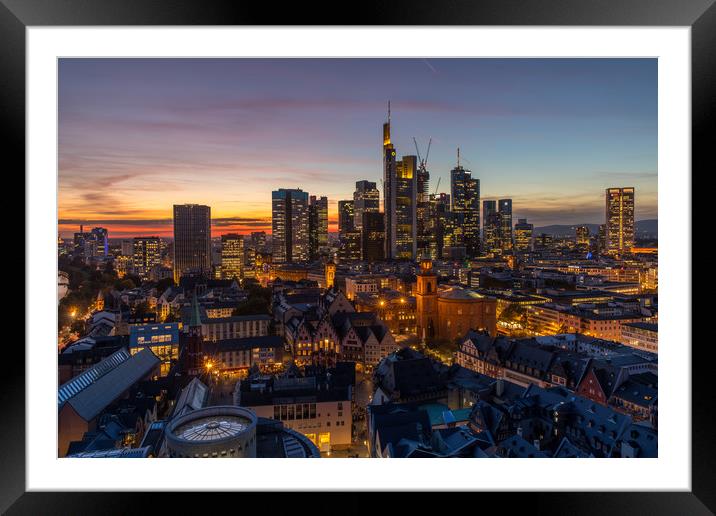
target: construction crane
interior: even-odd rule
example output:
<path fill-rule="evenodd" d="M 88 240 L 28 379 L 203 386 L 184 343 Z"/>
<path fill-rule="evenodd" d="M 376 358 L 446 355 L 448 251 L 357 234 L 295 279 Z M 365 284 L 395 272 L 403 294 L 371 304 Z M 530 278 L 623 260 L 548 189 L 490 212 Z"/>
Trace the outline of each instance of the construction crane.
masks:
<path fill-rule="evenodd" d="M 441 177 L 438 177 L 438 179 L 435 190 L 434 195 L 436 196 L 438 192 L 439 187 L 441 179 Z"/>
<path fill-rule="evenodd" d="M 424 171 L 427 170 L 427 163 L 431 146 L 432 138 L 429 139 L 429 141 L 425 157 L 425 160 L 421 157 L 419 149 L 416 138 L 414 136 L 413 138 L 418 158 L 419 164 L 419 168 Z"/>

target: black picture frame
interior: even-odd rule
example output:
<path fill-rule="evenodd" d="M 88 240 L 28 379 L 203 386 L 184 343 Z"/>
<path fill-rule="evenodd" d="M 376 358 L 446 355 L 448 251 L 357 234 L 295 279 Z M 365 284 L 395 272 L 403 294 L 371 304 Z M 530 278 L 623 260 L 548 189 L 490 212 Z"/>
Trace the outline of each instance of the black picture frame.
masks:
<path fill-rule="evenodd" d="M 426 25 L 691 26 L 692 92 L 692 171 L 713 169 L 714 116 L 716 104 L 716 7 L 713 0 L 458 0 L 428 2 L 421 0 L 365 1 L 350 5 L 311 3 L 276 4 L 273 8 L 263 3 L 242 1 L 224 2 L 189 0 L 167 1 L 129 0 L 0 0 L 0 114 L 6 148 L 4 155 L 9 178 L 25 168 L 25 30 L 28 26 L 135 25 Z M 710 415 L 715 399 L 709 380 L 708 346 L 693 346 L 692 357 L 692 492 L 675 493 L 654 492 L 584 493 L 483 493 L 480 507 L 495 501 L 497 508 L 509 501 L 510 510 L 522 506 L 531 511 L 542 509 L 552 514 L 709 514 L 716 510 L 716 502 L 713 429 Z M 0 479 L 0 511 L 10 514 L 33 514 L 128 513 L 145 507 L 158 495 L 117 493 L 25 493 L 25 352 L 18 344 L 8 340 L 4 348 L 6 365 L 1 393 L 4 418 L 0 426 Z M 314 508 L 342 512 L 368 512 L 370 501 L 361 493 L 327 494 L 314 498 Z M 161 498 L 162 511 L 170 512 L 172 504 L 185 508 L 185 497 L 169 492 Z M 271 496 L 270 511 L 296 507 L 295 493 L 287 501 Z M 420 504 L 429 499 L 427 493 L 413 495 Z M 221 506 L 226 501 L 224 496 L 212 499 Z M 685 335 L 683 346 L 691 345 L 690 335 Z M 690 250 L 685 250 L 685 260 L 691 260 Z M 21 252 L 18 244 L 12 252 Z"/>

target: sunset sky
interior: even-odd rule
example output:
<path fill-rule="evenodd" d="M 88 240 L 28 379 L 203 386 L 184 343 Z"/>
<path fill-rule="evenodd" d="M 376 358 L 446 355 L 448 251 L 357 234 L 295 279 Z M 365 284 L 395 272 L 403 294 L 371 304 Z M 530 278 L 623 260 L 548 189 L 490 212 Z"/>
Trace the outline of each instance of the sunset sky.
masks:
<path fill-rule="evenodd" d="M 337 200 L 351 198 L 356 180 L 381 181 L 381 126 L 386 117 L 386 102 L 391 99 L 393 140 L 399 155 L 416 154 L 412 137 L 416 137 L 423 153 L 431 136 L 433 140 L 428 163 L 432 193 L 440 176 L 440 191 L 449 192 L 449 170 L 454 167 L 458 145 L 465 165 L 481 180 L 481 198 L 512 197 L 514 218 L 525 217 L 536 225 L 604 222 L 604 188 L 615 186 L 636 186 L 636 219 L 657 218 L 657 60 L 648 59 L 61 59 L 59 65 L 59 231 L 66 238 L 80 225 L 108 227 L 110 238 L 150 235 L 172 236 L 172 204 L 194 203 L 211 205 L 214 234 L 270 229 L 271 191 L 284 186 L 328 196 L 331 230 L 336 231 Z"/>

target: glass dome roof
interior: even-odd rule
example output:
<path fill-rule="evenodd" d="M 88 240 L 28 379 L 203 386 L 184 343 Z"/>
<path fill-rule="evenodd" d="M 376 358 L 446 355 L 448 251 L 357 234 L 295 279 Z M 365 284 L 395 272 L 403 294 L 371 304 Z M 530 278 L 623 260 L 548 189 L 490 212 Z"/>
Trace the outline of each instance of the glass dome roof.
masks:
<path fill-rule="evenodd" d="M 180 438 L 191 441 L 207 441 L 218 440 L 238 435 L 248 428 L 249 421 L 245 418 L 226 415 L 219 416 L 207 417 L 191 421 L 177 428 L 174 432 Z"/>

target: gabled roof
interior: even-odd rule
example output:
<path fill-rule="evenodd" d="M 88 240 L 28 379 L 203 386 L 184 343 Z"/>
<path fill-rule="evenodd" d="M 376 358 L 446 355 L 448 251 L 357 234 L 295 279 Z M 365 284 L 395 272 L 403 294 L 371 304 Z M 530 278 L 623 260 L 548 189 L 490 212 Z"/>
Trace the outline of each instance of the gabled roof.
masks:
<path fill-rule="evenodd" d="M 657 390 L 648 386 L 629 379 L 621 384 L 613 393 L 613 397 L 615 397 L 643 407 L 649 407 L 655 404 L 657 400 L 658 392 Z"/>
<path fill-rule="evenodd" d="M 195 410 L 202 408 L 206 405 L 209 395 L 209 388 L 195 376 L 181 391 L 177 399 L 172 416 L 176 417 Z"/>
<path fill-rule="evenodd" d="M 134 384 L 149 374 L 159 364 L 160 360 L 149 348 L 144 348 L 139 352 L 124 360 L 81 390 L 67 399 L 64 403 L 60 403 L 58 409 L 63 408 L 67 403 L 86 421 L 90 421 L 99 415 L 107 406 L 118 398 Z"/>
<path fill-rule="evenodd" d="M 551 364 L 555 356 L 554 352 L 542 349 L 536 346 L 533 340 L 515 342 L 509 357 L 510 361 L 545 372 L 548 371 Z"/>
<path fill-rule="evenodd" d="M 531 458 L 544 458 L 548 457 L 545 453 L 539 450 L 534 445 L 517 435 L 511 437 L 500 442 L 498 447 L 504 451 L 506 457 Z"/>
<path fill-rule="evenodd" d="M 555 451 L 553 458 L 587 458 L 594 456 L 585 452 L 581 449 L 573 444 L 568 438 L 564 437 Z"/>

